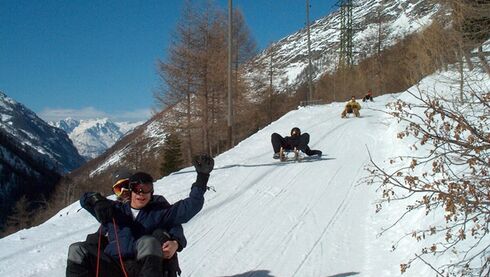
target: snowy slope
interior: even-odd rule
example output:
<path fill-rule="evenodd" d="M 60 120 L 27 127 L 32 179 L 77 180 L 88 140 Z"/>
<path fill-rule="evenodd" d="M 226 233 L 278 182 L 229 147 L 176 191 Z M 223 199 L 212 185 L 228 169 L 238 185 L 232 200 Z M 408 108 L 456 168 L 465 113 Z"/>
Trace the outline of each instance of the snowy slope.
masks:
<path fill-rule="evenodd" d="M 375 203 L 378 197 L 375 188 L 358 183 L 366 174 L 364 167 L 368 162 L 367 147 L 374 155 L 374 159 L 381 163 L 393 155 L 409 154 L 406 142 L 395 138 L 401 126 L 383 112 L 386 103 L 398 98 L 410 99 L 406 93 L 377 97 L 374 103 L 364 103 L 361 112 L 362 118 L 340 119 L 343 103 L 301 108 L 291 112 L 218 157 L 209 184 L 217 190 L 207 192 L 203 210 L 184 227 L 188 243 L 187 248 L 179 255 L 184 276 L 312 276 L 400 276 L 399 264 L 407 261 L 422 245 L 408 238 L 399 242 L 400 238 L 426 223 L 438 219 L 430 216 L 426 217 L 423 210 L 410 215 L 399 225 L 379 237 L 379 232 L 393 223 L 406 210 L 402 203 L 394 203 L 375 215 Z M 87 234 L 96 231 L 98 223 L 75 202 L 40 226 L 18 232 L 0 240 L 0 276 L 64 276 L 68 246 L 73 242 L 83 240 Z M 286 135 L 294 125 L 311 134 L 310 147 L 325 152 L 321 160 L 283 163 L 272 159 L 270 136 L 274 131 Z M 186 168 L 156 182 L 156 194 L 164 194 L 172 203 L 187 195 L 196 175 L 192 168 Z M 420 87 L 435 88 L 451 93 L 459 85 L 448 81 L 457 77 L 457 73 L 443 73 L 428 77 L 421 82 Z M 427 265 L 417 262 L 402 276 L 436 276 Z M 481 73 L 472 84 L 488 91 L 490 84 L 488 76 Z M 428 257 L 437 264 L 446 263 L 455 258 L 453 252 L 441 257 Z M 392 252 L 392 245 L 398 242 L 397 250 Z M 481 245 L 490 245 L 488 237 Z"/>
<path fill-rule="evenodd" d="M 390 253 L 390 241 L 378 240 L 376 236 L 379 226 L 374 214 L 373 203 L 375 196 L 372 188 L 357 185 L 357 180 L 365 174 L 363 167 L 367 161 L 365 146 L 380 151 L 387 148 L 386 142 L 393 134 L 388 132 L 388 121 L 382 113 L 371 110 L 367 106 L 362 111 L 363 119 L 340 119 L 339 115 L 343 104 L 336 103 L 328 105 L 304 108 L 290 112 L 282 118 L 241 143 L 233 149 L 216 158 L 216 168 L 209 183 L 218 191 L 207 193 L 205 206 L 198 216 L 184 226 L 189 244 L 180 257 L 185 276 L 226 276 L 248 272 L 263 276 L 262 271 L 269 272 L 273 276 L 324 276 L 357 272 L 363 276 L 390 276 L 399 274 L 399 262 L 406 256 Z M 0 276 L 63 276 L 68 244 L 84 239 L 85 235 L 98 229 L 96 221 L 75 202 L 41 226 L 21 231 L 0 241 Z M 286 135 L 293 126 L 299 126 L 311 135 L 310 147 L 325 151 L 321 160 L 298 163 L 281 163 L 271 158 L 270 134 L 275 131 Z M 190 167 L 156 182 L 156 193 L 162 193 L 173 203 L 187 194 L 196 174 Z M 368 105 L 381 109 L 391 96 L 385 96 Z"/>
<path fill-rule="evenodd" d="M 353 26 L 354 32 L 353 41 L 356 64 L 360 58 L 369 57 L 375 53 L 379 26 L 381 24 L 384 35 L 381 47 L 383 49 L 390 47 L 406 36 L 420 31 L 432 23 L 433 18 L 437 12 L 441 10 L 441 6 L 432 1 L 422 0 L 392 0 L 388 1 L 382 0 L 353 0 Z M 284 89 L 284 85 L 296 85 L 306 82 L 306 75 L 305 71 L 308 65 L 307 30 L 303 28 L 273 44 L 258 55 L 245 67 L 250 79 L 257 80 L 265 78 L 268 83 L 271 56 L 273 57 L 274 69 L 274 86 L 280 89 Z M 328 72 L 334 71 L 339 59 L 340 37 L 340 11 L 338 10 L 310 24 L 311 40 L 311 52 L 313 68 L 313 80 Z"/>

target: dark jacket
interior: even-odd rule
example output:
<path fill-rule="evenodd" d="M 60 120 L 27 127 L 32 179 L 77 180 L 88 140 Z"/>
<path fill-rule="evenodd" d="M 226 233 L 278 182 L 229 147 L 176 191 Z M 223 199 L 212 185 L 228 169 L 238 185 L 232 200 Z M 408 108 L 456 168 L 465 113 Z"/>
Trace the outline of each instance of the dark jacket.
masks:
<path fill-rule="evenodd" d="M 103 224 L 103 232 L 108 234 L 108 244 L 104 250 L 105 253 L 114 257 L 118 258 L 118 249 L 116 239 L 116 232 L 122 258 L 135 258 L 135 242 L 141 237 L 145 235 L 150 235 L 157 229 L 162 229 L 169 230 L 176 225 L 182 224 L 187 222 L 202 209 L 204 202 L 205 185 L 206 185 L 208 176 L 203 176 L 199 174 L 196 182 L 192 187 L 188 198 L 179 201 L 170 206 L 162 202 L 158 196 L 153 196 L 149 203 L 140 211 L 137 217 L 133 220 L 131 212 L 130 203 L 122 203 L 114 201 L 112 206 L 114 210 L 115 225 L 111 222 Z M 88 198 L 95 194 L 92 192 L 84 194 L 80 200 L 81 206 L 90 213 L 95 216 L 93 208 L 89 203 Z M 202 182 L 204 185 L 198 185 Z"/>
<path fill-rule="evenodd" d="M 308 143 L 309 141 L 309 135 L 306 133 L 299 136 L 292 136 L 290 137 L 288 136 L 284 138 L 285 146 L 284 144 L 286 150 L 292 150 L 295 148 L 297 148 L 303 150 Z"/>
<path fill-rule="evenodd" d="M 181 224 L 177 224 L 179 225 L 174 225 L 169 228 L 164 230 L 170 235 L 170 239 L 178 241 L 179 247 L 177 251 L 181 251 L 186 247 L 187 243 L 184 233 L 183 228 Z M 150 202 L 154 201 L 157 202 L 162 202 L 162 203 L 165 207 L 170 209 L 171 205 L 164 197 L 160 195 L 156 195 L 152 196 L 152 200 Z"/>

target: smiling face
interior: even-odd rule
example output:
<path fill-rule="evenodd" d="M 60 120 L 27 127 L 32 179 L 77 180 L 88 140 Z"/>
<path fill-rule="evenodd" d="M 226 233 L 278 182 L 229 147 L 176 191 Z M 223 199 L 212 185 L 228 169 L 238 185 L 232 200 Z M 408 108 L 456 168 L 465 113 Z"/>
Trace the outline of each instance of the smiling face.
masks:
<path fill-rule="evenodd" d="M 153 190 L 153 185 L 151 184 L 140 184 L 133 187 L 132 186 L 131 193 L 131 207 L 135 209 L 141 209 L 146 206 L 149 202 L 150 201 Z"/>

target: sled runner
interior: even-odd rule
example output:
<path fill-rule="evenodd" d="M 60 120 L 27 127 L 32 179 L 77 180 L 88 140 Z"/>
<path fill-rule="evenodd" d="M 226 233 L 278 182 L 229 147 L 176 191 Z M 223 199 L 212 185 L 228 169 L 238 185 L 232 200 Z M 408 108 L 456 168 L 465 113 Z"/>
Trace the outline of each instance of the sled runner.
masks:
<path fill-rule="evenodd" d="M 300 161 L 303 159 L 303 155 L 300 151 L 295 148 L 292 150 L 285 149 L 282 147 L 281 146 L 280 153 L 280 160 L 281 162 L 290 161 Z"/>

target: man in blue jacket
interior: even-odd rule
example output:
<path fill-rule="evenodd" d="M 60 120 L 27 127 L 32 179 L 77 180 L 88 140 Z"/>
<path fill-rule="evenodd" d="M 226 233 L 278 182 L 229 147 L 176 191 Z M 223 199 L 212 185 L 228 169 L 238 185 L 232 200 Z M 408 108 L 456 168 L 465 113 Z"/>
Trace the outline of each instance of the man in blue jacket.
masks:
<path fill-rule="evenodd" d="M 153 178 L 148 174 L 140 171 L 131 176 L 129 186 L 131 193 L 131 200 L 126 203 L 110 201 L 98 193 L 85 193 L 80 200 L 81 206 L 97 218 L 102 224 L 102 232 L 107 233 L 108 243 L 101 254 L 97 255 L 97 249 L 84 247 L 79 244 L 72 244 L 69 250 L 66 276 L 94 276 L 98 274 L 102 276 L 164 276 L 162 270 L 162 260 L 163 256 L 162 245 L 166 237 L 162 235 L 161 230 L 167 230 L 176 225 L 186 223 L 201 210 L 204 202 L 204 197 L 210 173 L 214 166 L 214 161 L 209 155 L 199 155 L 192 160 L 198 174 L 196 182 L 192 186 L 189 197 L 179 201 L 170 206 L 164 205 L 162 201 L 158 201 L 153 194 Z"/>

